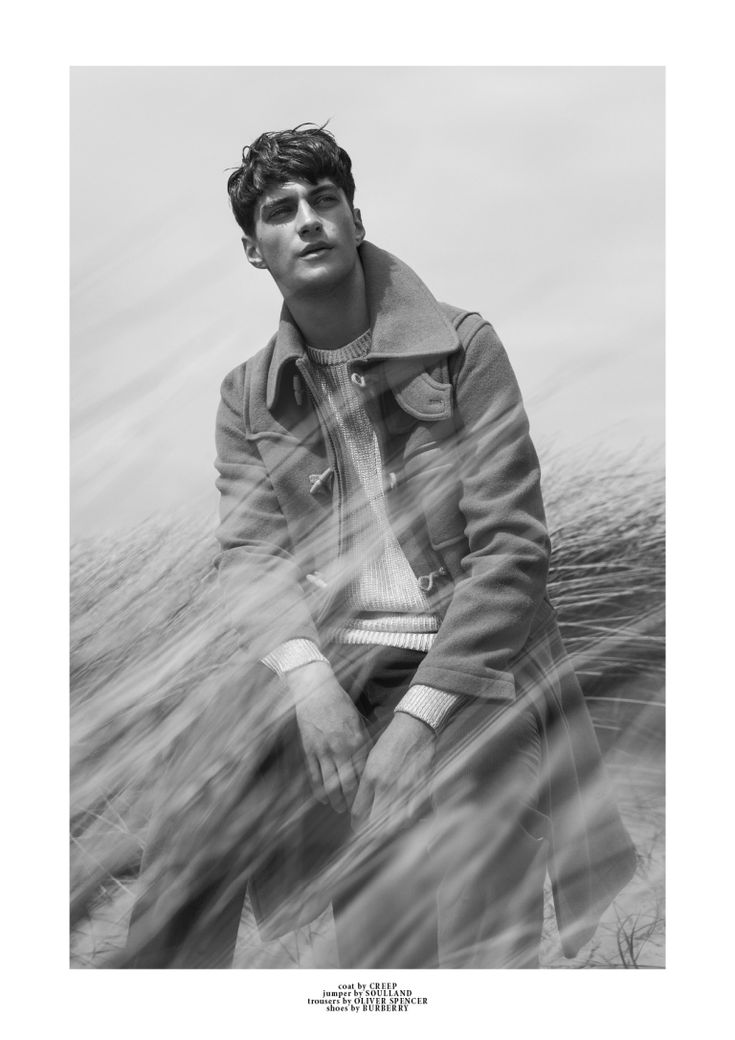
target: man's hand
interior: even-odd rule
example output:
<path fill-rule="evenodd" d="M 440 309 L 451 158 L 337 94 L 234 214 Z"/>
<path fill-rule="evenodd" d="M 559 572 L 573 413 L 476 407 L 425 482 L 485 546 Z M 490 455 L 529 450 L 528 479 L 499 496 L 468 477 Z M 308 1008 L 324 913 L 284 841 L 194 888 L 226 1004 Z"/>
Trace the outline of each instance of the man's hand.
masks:
<path fill-rule="evenodd" d="M 394 717 L 369 754 L 352 808 L 353 825 L 356 829 L 364 826 L 369 822 L 385 822 L 392 828 L 399 828 L 417 815 L 424 804 L 434 756 L 435 733 L 427 724 L 403 712 L 396 712 Z"/>
<path fill-rule="evenodd" d="M 368 738 L 360 715 L 348 695 L 337 681 L 329 665 L 323 662 L 313 662 L 286 674 L 286 680 L 295 702 L 296 716 L 310 780 L 315 797 L 324 804 L 329 803 L 336 812 L 349 811 L 358 787 L 368 748 Z"/>

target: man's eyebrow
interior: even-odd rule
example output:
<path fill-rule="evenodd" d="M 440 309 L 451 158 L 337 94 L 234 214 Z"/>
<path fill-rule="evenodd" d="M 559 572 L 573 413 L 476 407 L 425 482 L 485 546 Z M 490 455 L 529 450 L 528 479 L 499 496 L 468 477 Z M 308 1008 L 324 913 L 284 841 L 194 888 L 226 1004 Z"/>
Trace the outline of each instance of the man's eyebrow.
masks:
<path fill-rule="evenodd" d="M 325 190 L 335 191 L 338 190 L 336 185 L 330 180 L 325 180 L 315 186 L 308 192 L 309 196 Z"/>
<path fill-rule="evenodd" d="M 264 198 L 261 204 L 262 209 L 268 209 L 273 207 L 280 203 L 293 201 L 296 193 L 287 189 L 282 189 L 274 188 L 273 190 L 276 194 Z M 317 194 L 326 191 L 337 191 L 336 187 L 330 180 L 310 187 L 306 197 L 311 198 Z"/>
<path fill-rule="evenodd" d="M 293 196 L 289 194 L 282 194 L 273 196 L 262 199 L 261 205 L 263 209 L 271 208 L 280 203 L 291 201 Z"/>

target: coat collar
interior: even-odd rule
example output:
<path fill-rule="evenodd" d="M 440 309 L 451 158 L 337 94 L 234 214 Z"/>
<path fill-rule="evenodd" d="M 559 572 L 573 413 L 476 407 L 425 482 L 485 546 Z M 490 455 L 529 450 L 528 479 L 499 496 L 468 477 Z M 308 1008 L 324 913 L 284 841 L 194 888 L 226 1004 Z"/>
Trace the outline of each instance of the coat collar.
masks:
<path fill-rule="evenodd" d="M 411 268 L 389 253 L 365 241 L 359 248 L 359 256 L 364 269 L 372 338 L 369 360 L 409 360 L 445 356 L 460 348 L 457 332 L 442 312 L 437 301 Z M 288 309 L 284 303 L 268 374 L 266 407 L 271 411 L 278 395 L 283 371 L 288 362 L 306 356 L 303 339 Z"/>

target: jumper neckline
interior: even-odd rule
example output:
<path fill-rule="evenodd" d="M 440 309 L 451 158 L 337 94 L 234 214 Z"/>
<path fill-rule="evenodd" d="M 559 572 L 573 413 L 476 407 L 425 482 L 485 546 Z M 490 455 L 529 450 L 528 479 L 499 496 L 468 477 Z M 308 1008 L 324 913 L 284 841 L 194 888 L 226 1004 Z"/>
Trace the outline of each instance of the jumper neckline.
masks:
<path fill-rule="evenodd" d="M 309 359 L 315 364 L 328 366 L 345 364 L 350 361 L 368 355 L 372 339 L 370 328 L 353 341 L 339 348 L 332 350 L 319 349 L 306 345 L 306 352 Z"/>

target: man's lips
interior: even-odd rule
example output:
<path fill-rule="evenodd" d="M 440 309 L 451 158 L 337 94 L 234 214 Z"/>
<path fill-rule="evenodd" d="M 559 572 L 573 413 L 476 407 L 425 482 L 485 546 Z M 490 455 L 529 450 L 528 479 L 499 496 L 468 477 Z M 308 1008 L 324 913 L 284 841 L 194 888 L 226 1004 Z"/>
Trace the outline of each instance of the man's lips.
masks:
<path fill-rule="evenodd" d="M 313 253 L 325 251 L 331 249 L 331 246 L 326 243 L 314 243 L 304 248 L 299 255 L 303 257 L 313 254 Z"/>

